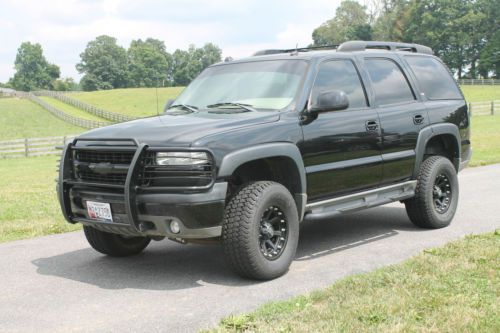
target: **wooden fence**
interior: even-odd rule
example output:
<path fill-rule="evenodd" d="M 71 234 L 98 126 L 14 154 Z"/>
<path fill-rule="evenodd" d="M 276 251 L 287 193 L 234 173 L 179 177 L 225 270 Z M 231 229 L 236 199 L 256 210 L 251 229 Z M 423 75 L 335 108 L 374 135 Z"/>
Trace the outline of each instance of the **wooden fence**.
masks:
<path fill-rule="evenodd" d="M 475 116 L 478 115 L 500 115 L 500 100 L 494 100 L 496 101 L 474 102 L 469 103 L 469 110 L 470 114 Z"/>
<path fill-rule="evenodd" d="M 58 109 L 46 102 L 39 98 L 35 94 L 31 93 L 20 92 L 16 92 L 16 96 L 30 99 L 30 100 L 44 108 L 51 113 L 64 121 L 73 125 L 85 128 L 90 129 L 106 126 L 111 124 L 108 122 L 104 122 L 79 118 L 66 113 Z"/>
<path fill-rule="evenodd" d="M 36 96 L 46 96 L 54 98 L 80 109 L 97 116 L 108 120 L 115 123 L 129 121 L 129 120 L 138 119 L 136 118 L 104 110 L 95 106 L 87 104 L 62 93 L 53 91 L 37 91 L 33 92 Z"/>
<path fill-rule="evenodd" d="M 500 80 L 498 79 L 461 79 L 457 80 L 460 85 L 500 85 Z"/>
<path fill-rule="evenodd" d="M 69 135 L 67 136 L 48 137 L 40 138 L 29 138 L 0 141 L 0 158 L 9 158 L 28 157 L 46 155 L 50 155 L 61 154 L 61 150 L 59 148 L 71 141 L 77 135 Z"/>

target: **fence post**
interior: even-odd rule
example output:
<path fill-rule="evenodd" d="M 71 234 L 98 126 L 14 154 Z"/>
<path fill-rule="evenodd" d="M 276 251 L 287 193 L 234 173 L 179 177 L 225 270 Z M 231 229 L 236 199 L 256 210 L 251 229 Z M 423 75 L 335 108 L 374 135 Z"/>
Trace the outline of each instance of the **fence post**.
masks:
<path fill-rule="evenodd" d="M 25 138 L 24 145 L 25 143 L 25 155 L 27 158 L 29 154 L 28 139 L 29 138 Z"/>

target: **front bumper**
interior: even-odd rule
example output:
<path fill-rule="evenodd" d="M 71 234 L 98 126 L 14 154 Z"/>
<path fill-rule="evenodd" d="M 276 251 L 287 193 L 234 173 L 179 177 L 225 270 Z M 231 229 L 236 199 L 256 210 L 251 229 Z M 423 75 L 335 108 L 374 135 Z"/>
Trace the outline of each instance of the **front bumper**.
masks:
<path fill-rule="evenodd" d="M 103 231 L 132 236 L 162 236 L 172 238 L 196 239 L 219 237 L 221 233 L 221 227 L 224 211 L 227 182 L 216 182 L 208 188 L 202 191 L 178 193 L 145 190 L 136 184 L 138 163 L 146 150 L 146 145 L 139 145 L 127 174 L 125 184 L 122 188 L 110 187 L 97 187 L 72 180 L 71 173 L 71 143 L 65 149 L 62 155 L 57 189 L 59 201 L 66 220 L 71 223 L 81 223 Z M 95 201 L 109 203 L 111 207 L 113 222 L 97 221 L 89 218 L 86 205 L 86 201 Z M 170 223 L 175 220 L 181 228 L 179 233 L 173 233 L 170 228 Z"/>

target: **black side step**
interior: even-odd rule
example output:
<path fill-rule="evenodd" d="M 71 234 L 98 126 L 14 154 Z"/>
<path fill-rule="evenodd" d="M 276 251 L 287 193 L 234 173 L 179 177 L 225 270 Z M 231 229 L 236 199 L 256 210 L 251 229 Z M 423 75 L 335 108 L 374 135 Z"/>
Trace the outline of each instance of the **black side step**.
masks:
<path fill-rule="evenodd" d="M 319 220 L 331 217 L 345 213 L 352 212 L 389 203 L 410 198 L 414 196 L 417 182 L 416 180 L 406 182 L 370 190 L 345 196 L 309 203 L 306 206 L 306 212 L 304 220 L 308 221 L 313 220 Z"/>

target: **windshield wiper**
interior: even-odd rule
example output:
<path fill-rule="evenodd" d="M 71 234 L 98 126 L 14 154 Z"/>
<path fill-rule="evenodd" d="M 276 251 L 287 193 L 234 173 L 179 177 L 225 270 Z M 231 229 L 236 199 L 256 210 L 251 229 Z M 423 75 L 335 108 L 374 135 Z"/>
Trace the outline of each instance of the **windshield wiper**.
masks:
<path fill-rule="evenodd" d="M 177 104 L 170 106 L 167 110 L 167 111 L 173 108 L 181 108 L 185 110 L 192 112 L 190 113 L 195 113 L 199 112 L 197 107 L 185 104 Z"/>
<path fill-rule="evenodd" d="M 247 111 L 255 112 L 259 112 L 254 108 L 253 109 L 252 105 L 248 104 L 233 102 L 220 102 L 222 103 L 217 103 L 205 106 L 208 108 L 216 108 L 222 106 L 236 106 Z"/>

